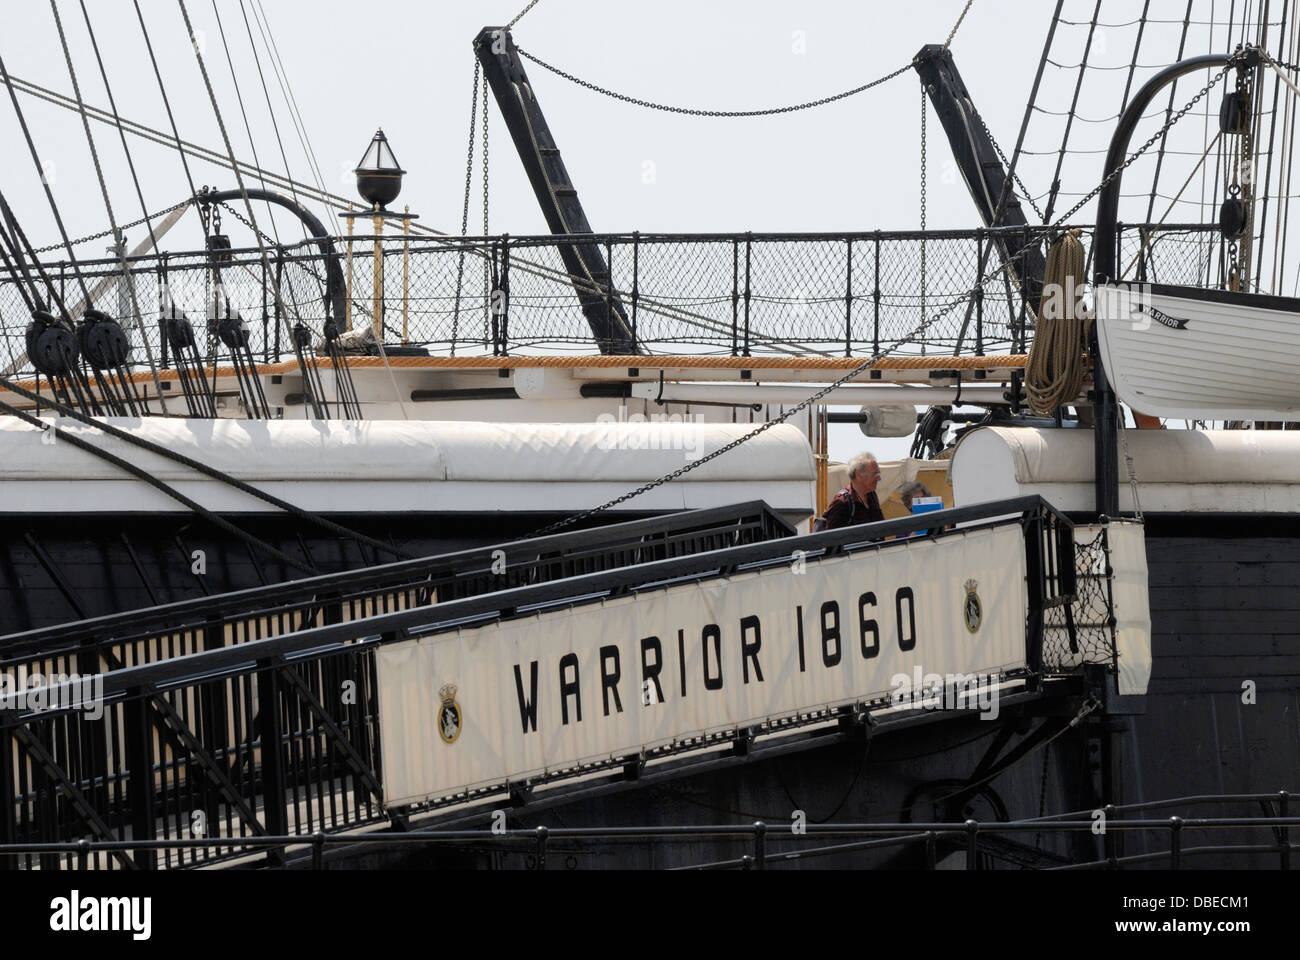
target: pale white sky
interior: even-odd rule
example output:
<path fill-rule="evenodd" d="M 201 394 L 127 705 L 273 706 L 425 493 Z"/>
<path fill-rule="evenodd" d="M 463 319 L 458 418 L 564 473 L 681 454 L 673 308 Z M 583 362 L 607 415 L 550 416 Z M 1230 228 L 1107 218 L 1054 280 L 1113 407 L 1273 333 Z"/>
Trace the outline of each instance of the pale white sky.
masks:
<path fill-rule="evenodd" d="M 920 84 L 910 71 L 879 88 L 816 110 L 762 119 L 707 119 L 657 113 L 607 99 L 529 65 L 529 74 L 593 227 L 596 231 L 823 231 L 915 228 L 919 223 Z M 965 1 L 783 0 L 543 0 L 513 30 L 518 45 L 571 73 L 637 97 L 690 107 L 750 109 L 814 99 L 850 88 L 904 65 L 924 43 L 943 43 Z M 352 171 L 376 125 L 382 125 L 408 174 L 402 199 L 431 227 L 459 232 L 475 35 L 482 26 L 505 24 L 524 1 L 262 0 L 327 188 L 352 197 Z M 952 47 L 979 110 L 1006 151 L 1015 141 L 1054 5 L 1046 0 L 976 0 Z M 1117 69 L 1090 71 L 1080 97 L 1071 146 L 1095 152 L 1071 156 L 1062 172 L 1062 191 L 1086 192 L 1096 184 L 1126 77 L 1143 0 L 1103 0 L 1102 21 L 1116 26 L 1097 32 L 1090 62 Z M 91 233 L 109 225 L 78 116 L 19 94 L 71 235 Z M 284 170 L 243 19 L 248 14 L 294 177 L 309 180 L 308 168 L 262 42 L 251 0 L 216 0 L 262 166 Z M 87 5 L 121 113 L 137 122 L 168 129 L 131 0 L 88 0 Z M 175 0 L 140 0 L 183 138 L 220 149 L 221 140 Z M 0 54 L 11 74 L 70 94 L 71 85 L 48 2 L 6 3 Z M 545 233 L 545 224 L 493 103 L 490 123 L 493 232 Z M 0 183 L 36 244 L 53 242 L 58 236 L 10 105 L 0 109 Z M 975 209 L 956 171 L 936 116 L 929 120 L 929 227 L 975 227 Z M 188 0 L 235 152 L 253 159 L 211 0 Z M 160 146 L 129 139 L 150 212 L 183 200 L 188 192 L 177 154 Z M 1186 0 L 1151 0 L 1138 81 L 1175 57 Z M 1056 150 L 1065 118 L 1039 112 L 1031 123 L 1020 173 L 1033 193 L 1045 194 L 1053 177 Z M 91 104 L 108 106 L 78 2 L 57 0 L 83 93 Z M 92 124 L 119 223 L 141 216 L 115 130 Z M 1170 155 L 1161 185 L 1172 194 L 1208 140 L 1200 112 L 1178 127 L 1187 156 Z M 1211 47 L 1209 19 L 1226 17 L 1227 0 L 1196 0 L 1187 53 L 1203 53 Z M 1048 67 L 1039 102 L 1060 112 L 1068 108 L 1078 71 Z M 1058 25 L 1053 60 L 1078 64 L 1088 28 L 1066 23 Z M 187 220 L 162 245 L 175 251 L 201 246 L 201 228 Z M 233 174 L 192 160 L 197 183 L 233 187 Z M 1126 192 L 1147 195 L 1151 173 L 1143 160 L 1127 175 Z M 836 455 L 847 455 L 863 441 L 851 426 L 835 432 Z M 1066 0 L 1064 20 L 1089 20 L 1095 0 Z M 1213 219 L 1213 211 L 1183 203 L 1169 220 Z M 476 174 L 469 232 L 481 231 L 481 195 Z M 1203 84 L 1190 79 L 1181 86 L 1175 109 Z M 1127 219 L 1145 219 L 1145 201 L 1137 201 Z M 1157 118 L 1145 122 L 1134 143 L 1159 127 Z M 1211 45 L 1224 50 L 1230 41 L 1219 27 Z M 898 445 L 876 443 L 885 457 Z M 1203 102 L 1217 114 L 1217 94 Z M 1057 215 L 1074 202 L 1063 194 Z"/>

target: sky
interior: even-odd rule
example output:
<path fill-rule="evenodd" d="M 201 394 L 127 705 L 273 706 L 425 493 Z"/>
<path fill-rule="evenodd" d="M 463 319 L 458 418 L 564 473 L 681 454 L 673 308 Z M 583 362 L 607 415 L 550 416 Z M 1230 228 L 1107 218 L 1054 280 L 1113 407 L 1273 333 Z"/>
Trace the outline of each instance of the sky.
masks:
<path fill-rule="evenodd" d="M 528 73 L 595 231 L 837 231 L 919 227 L 922 88 L 911 71 L 871 91 L 814 110 L 757 119 L 698 118 L 654 112 L 609 99 L 528 64 Z M 481 27 L 502 25 L 517 13 L 524 0 L 371 0 L 364 4 L 331 0 L 186 0 L 234 150 L 242 159 L 254 159 L 239 97 L 261 165 L 309 181 L 309 166 L 264 45 L 259 13 L 264 13 L 325 186 L 352 197 L 352 171 L 377 126 L 382 126 L 407 174 L 401 199 L 428 226 L 459 233 L 474 60 L 470 43 Z M 806 101 L 849 89 L 901 67 L 925 43 L 943 43 L 965 1 L 782 0 L 542 0 L 513 29 L 517 45 L 579 77 L 638 98 L 696 108 L 751 109 Z M 989 128 L 1008 152 L 1015 143 L 1052 14 L 1049 0 L 975 0 L 952 45 L 955 60 Z M 1130 58 L 1141 0 L 1104 0 L 1102 21 L 1114 25 L 1095 34 L 1089 60 L 1098 66 L 1079 95 L 1076 126 L 1056 213 L 1096 184 Z M 109 224 L 79 116 L 22 95 L 18 96 L 70 235 L 103 231 Z M 87 0 L 86 6 L 121 114 L 165 130 L 167 119 L 131 0 Z M 176 0 L 139 0 L 182 137 L 221 150 L 222 140 Z M 65 93 L 73 89 L 49 2 L 8 3 L 0 53 L 10 74 Z M 494 104 L 489 119 L 491 232 L 544 233 L 547 228 Z M 13 109 L 0 109 L 0 185 L 38 246 L 58 237 Z M 927 224 L 935 228 L 976 226 L 976 213 L 932 109 L 929 114 Z M 1039 101 L 1064 112 L 1073 93 L 1076 76 L 1094 0 L 1067 0 L 1052 51 L 1060 65 L 1046 70 Z M 178 203 L 189 191 L 175 151 L 129 139 L 149 212 Z M 1064 117 L 1037 112 L 1027 131 L 1021 176 L 1042 197 L 1051 185 Z M 79 2 L 56 0 L 83 95 L 93 105 L 108 106 Z M 112 128 L 91 124 L 118 223 L 141 216 L 120 142 Z M 1140 77 L 1174 59 L 1185 0 L 1152 0 Z M 1197 0 L 1188 50 L 1210 46 L 1210 13 L 1222 19 L 1227 3 Z M 162 246 L 175 250 L 201 247 L 202 230 L 187 217 Z M 195 184 L 235 187 L 232 173 L 192 161 Z M 833 454 L 848 456 L 863 442 L 853 427 L 833 428 Z M 469 233 L 481 232 L 481 187 L 475 174 Z M 1203 125 L 1186 131 L 1189 157 L 1204 146 Z M 1200 219 L 1207 207 L 1175 206 L 1173 219 Z M 888 457 L 906 443 L 878 444 Z M 1139 183 L 1143 167 L 1135 164 L 1128 183 Z M 254 49 L 269 86 L 264 93 Z M 1220 28 L 1214 47 L 1230 41 Z"/>

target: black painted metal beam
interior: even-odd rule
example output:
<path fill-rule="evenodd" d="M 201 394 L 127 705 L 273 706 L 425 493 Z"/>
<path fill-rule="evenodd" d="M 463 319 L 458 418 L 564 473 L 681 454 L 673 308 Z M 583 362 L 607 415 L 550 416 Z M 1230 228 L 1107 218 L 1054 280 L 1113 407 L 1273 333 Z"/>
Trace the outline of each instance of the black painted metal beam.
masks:
<path fill-rule="evenodd" d="M 292 198 L 277 192 L 258 188 L 252 188 L 245 191 L 236 189 L 219 191 L 211 190 L 199 194 L 195 199 L 200 204 L 222 203 L 247 198 L 276 204 L 292 212 L 304 225 L 314 238 L 320 250 L 326 269 L 326 298 L 332 310 L 332 319 L 338 331 L 342 333 L 346 315 L 346 284 L 339 256 L 329 232 L 320 220 L 305 207 Z"/>
<path fill-rule="evenodd" d="M 485 26 L 474 40 L 473 46 L 552 234 L 591 234 L 592 231 L 508 29 Z M 572 281 L 584 313 L 603 354 L 628 355 L 639 353 L 621 300 L 612 291 L 609 265 L 595 242 L 559 246 L 559 252 Z"/>
<path fill-rule="evenodd" d="M 1222 66 L 1241 56 L 1251 67 L 1259 63 L 1259 54 L 1252 47 L 1235 54 L 1210 54 L 1182 60 L 1157 73 L 1136 92 L 1122 113 L 1109 145 L 1102 176 L 1116 172 L 1099 194 L 1093 248 L 1095 285 L 1116 281 L 1117 235 L 1118 209 L 1123 178 L 1121 167 L 1125 161 L 1132 136 L 1144 112 L 1159 91 L 1186 74 Z M 1114 517 L 1119 513 L 1118 497 L 1119 484 L 1118 441 L 1119 416 L 1118 403 L 1104 368 L 1094 324 L 1090 347 L 1093 356 L 1095 441 L 1094 452 L 1094 479 L 1096 512 L 1101 516 Z"/>
<path fill-rule="evenodd" d="M 940 44 L 923 46 L 913 61 L 950 143 L 954 160 L 962 174 L 985 226 L 1028 227 L 1028 222 L 991 139 L 955 64 L 950 50 Z M 1010 264 L 1028 301 L 1035 305 L 1040 296 L 1045 264 L 1039 245 L 1013 236 L 997 240 L 1005 262 Z"/>

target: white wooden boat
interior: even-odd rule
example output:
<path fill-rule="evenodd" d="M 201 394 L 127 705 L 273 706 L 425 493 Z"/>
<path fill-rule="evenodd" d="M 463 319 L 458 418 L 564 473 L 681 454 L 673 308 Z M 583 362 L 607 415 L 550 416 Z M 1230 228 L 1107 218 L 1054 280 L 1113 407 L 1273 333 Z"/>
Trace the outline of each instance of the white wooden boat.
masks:
<path fill-rule="evenodd" d="M 1096 298 L 1098 337 L 1105 369 L 1119 398 L 1140 413 L 1168 418 L 1230 420 L 1300 420 L 1300 299 L 1157 284 L 1118 284 L 1099 287 Z"/>

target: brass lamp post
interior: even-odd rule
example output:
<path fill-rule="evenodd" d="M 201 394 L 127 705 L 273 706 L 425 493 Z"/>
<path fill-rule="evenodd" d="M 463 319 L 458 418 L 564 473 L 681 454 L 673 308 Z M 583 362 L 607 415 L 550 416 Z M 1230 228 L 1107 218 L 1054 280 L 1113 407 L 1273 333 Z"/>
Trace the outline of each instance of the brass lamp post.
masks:
<path fill-rule="evenodd" d="M 377 344 L 383 342 L 384 297 L 383 292 L 384 277 L 382 239 L 386 219 L 402 220 L 404 234 L 409 235 L 409 221 L 418 218 L 407 210 L 400 212 L 388 211 L 387 206 L 400 194 L 404 172 L 398 163 L 381 128 L 379 128 L 354 172 L 357 178 L 358 192 L 366 203 L 365 211 L 343 213 L 342 217 L 348 221 L 348 233 L 352 237 L 355 218 L 365 216 L 372 217 L 374 269 L 372 315 L 372 327 Z M 409 269 L 407 247 L 404 243 L 403 270 L 403 343 L 407 340 L 406 294 Z M 348 242 L 350 266 L 352 241 Z M 349 290 L 349 309 L 351 309 L 351 296 Z"/>

